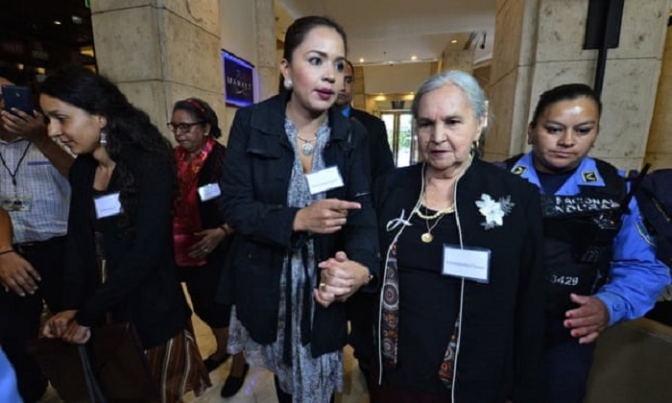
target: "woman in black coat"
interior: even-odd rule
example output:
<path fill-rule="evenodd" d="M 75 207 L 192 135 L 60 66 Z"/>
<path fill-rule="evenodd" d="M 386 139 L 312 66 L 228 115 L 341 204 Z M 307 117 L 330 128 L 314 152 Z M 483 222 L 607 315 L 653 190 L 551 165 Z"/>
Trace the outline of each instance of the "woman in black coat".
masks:
<path fill-rule="evenodd" d="M 47 78 L 43 84 L 40 104 L 49 120 L 49 136 L 57 137 L 78 156 L 69 174 L 72 193 L 68 226 L 65 307 L 45 324 L 43 334 L 48 337 L 58 337 L 70 343 L 83 344 L 89 340 L 92 330 L 108 321 L 130 323 L 135 327 L 149 362 L 150 370 L 162 394 L 161 402 L 178 402 L 184 393 L 192 389 L 199 395 L 210 384 L 190 328 L 190 312 L 183 294 L 174 260 L 171 217 L 176 186 L 175 172 L 170 145 L 151 122 L 146 114 L 132 106 L 118 88 L 106 79 L 82 68 L 63 71 Z"/>
<path fill-rule="evenodd" d="M 287 91 L 264 102 L 238 111 L 232 125 L 225 165 L 222 207 L 229 224 L 236 232 L 233 242 L 231 264 L 226 266 L 231 278 L 229 291 L 224 293 L 234 304 L 229 347 L 239 351 L 244 348 L 248 362 L 268 368 L 275 374 L 279 400 L 326 403 L 342 385 L 342 348 L 346 340 L 347 328 L 343 301 L 364 286 L 373 287 L 378 265 L 375 215 L 371 203 L 364 128 L 353 124 L 332 106 L 343 83 L 345 56 L 345 36 L 341 27 L 326 17 L 307 17 L 296 20 L 287 30 L 282 70 Z"/>
<path fill-rule="evenodd" d="M 378 182 L 374 196 L 379 223 L 381 246 L 385 259 L 378 319 L 378 377 L 371 387 L 372 402 L 503 402 L 509 399 L 515 402 L 540 402 L 538 374 L 543 338 L 543 312 L 542 229 L 538 190 L 507 172 L 474 157 L 476 144 L 486 123 L 485 95 L 473 77 L 460 71 L 450 71 L 436 75 L 423 84 L 416 94 L 412 109 L 423 163 L 393 171 Z"/>

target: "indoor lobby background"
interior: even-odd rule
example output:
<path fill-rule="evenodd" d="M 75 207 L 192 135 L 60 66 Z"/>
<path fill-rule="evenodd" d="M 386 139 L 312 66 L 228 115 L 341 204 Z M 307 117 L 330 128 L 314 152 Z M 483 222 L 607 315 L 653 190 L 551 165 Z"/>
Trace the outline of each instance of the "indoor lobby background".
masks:
<path fill-rule="evenodd" d="M 31 84 L 41 81 L 50 71 L 71 64 L 84 64 L 113 79 L 135 105 L 147 111 L 158 128 L 165 128 L 174 102 L 194 95 L 209 102 L 219 115 L 226 144 L 229 126 L 238 107 L 226 101 L 222 49 L 253 65 L 251 96 L 256 103 L 277 93 L 282 43 L 285 30 L 296 17 L 312 14 L 330 15 L 345 27 L 349 39 L 349 58 L 355 65 L 354 105 L 384 119 L 397 166 L 407 165 L 417 161 L 409 108 L 418 85 L 436 72 L 457 68 L 474 74 L 489 94 L 491 122 L 484 145 L 485 160 L 499 160 L 527 151 L 526 129 L 534 104 L 542 92 L 557 85 L 570 82 L 595 83 L 599 50 L 584 49 L 589 25 L 590 0 L 217 0 L 3 0 L 0 9 L 0 66 L 20 69 Z M 671 0 L 624 0 L 617 46 L 606 51 L 602 96 L 604 107 L 599 138 L 591 155 L 608 161 L 622 169 L 639 169 L 648 161 L 655 168 L 672 168 L 672 112 L 672 31 L 669 27 Z M 647 319 L 616 325 L 600 338 L 587 402 L 672 402 L 672 327 Z M 273 401 L 272 379 L 257 370 L 246 382 L 244 395 L 230 401 Z M 363 381 L 349 355 L 345 395 L 336 400 L 347 402 L 368 402 Z M 220 401 L 217 392 L 228 370 L 228 365 L 213 373 L 215 388 L 197 401 Z M 202 351 L 212 347 L 207 328 L 198 332 Z M 270 395 L 258 391 L 270 386 Z"/>

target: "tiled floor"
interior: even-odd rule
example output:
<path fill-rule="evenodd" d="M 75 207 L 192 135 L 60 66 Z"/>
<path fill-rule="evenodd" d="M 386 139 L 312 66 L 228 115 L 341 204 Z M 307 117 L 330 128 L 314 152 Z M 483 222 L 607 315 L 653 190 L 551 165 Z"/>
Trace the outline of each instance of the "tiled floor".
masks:
<path fill-rule="evenodd" d="M 240 391 L 233 398 L 225 399 L 220 397 L 220 391 L 229 372 L 232 360 L 228 360 L 225 364 L 210 374 L 212 386 L 202 395 L 196 398 L 191 392 L 184 397 L 184 402 L 213 403 L 217 402 L 244 403 L 273 403 L 277 402 L 272 374 L 267 370 L 260 368 L 250 368 L 244 384 Z M 352 354 L 352 350 L 348 345 L 344 351 L 344 372 L 345 376 L 343 393 L 336 396 L 336 403 L 368 403 L 369 399 L 364 379 Z M 202 356 L 206 357 L 215 350 L 215 340 L 207 326 L 194 315 L 193 321 L 198 343 Z M 61 402 L 53 389 L 49 389 L 40 403 L 57 403 Z"/>
<path fill-rule="evenodd" d="M 226 400 L 220 397 L 220 391 L 230 369 L 232 359 L 210 374 L 213 386 L 207 390 L 205 394 L 196 398 L 192 393 L 185 396 L 185 402 L 213 403 L 218 402 L 245 403 L 273 403 L 277 402 L 272 374 L 261 368 L 250 368 L 245 383 L 238 394 Z M 349 346 L 344 349 L 344 367 L 345 379 L 343 393 L 336 396 L 336 403 L 368 403 L 369 399 L 364 379 L 352 354 L 352 350 Z M 202 356 L 206 357 L 215 350 L 214 339 L 208 327 L 196 317 L 194 317 L 194 326 Z"/>

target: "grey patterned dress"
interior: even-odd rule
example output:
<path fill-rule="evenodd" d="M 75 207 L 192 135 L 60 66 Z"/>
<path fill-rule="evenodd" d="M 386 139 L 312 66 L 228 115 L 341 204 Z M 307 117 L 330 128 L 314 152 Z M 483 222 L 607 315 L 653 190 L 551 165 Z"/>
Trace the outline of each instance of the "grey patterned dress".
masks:
<path fill-rule="evenodd" d="M 310 344 L 302 345 L 300 328 L 303 305 L 304 284 L 307 280 L 313 285 L 318 275 L 314 252 L 314 246 L 312 238 L 308 243 L 308 279 L 304 269 L 301 251 L 296 252 L 284 262 L 281 275 L 277 338 L 274 343 L 266 345 L 259 344 L 252 340 L 241 322 L 237 319 L 234 305 L 230 325 L 228 351 L 233 354 L 244 350 L 249 365 L 267 368 L 277 376 L 282 390 L 292 395 L 295 402 L 318 403 L 328 403 L 335 390 L 342 391 L 343 381 L 342 351 L 327 353 L 313 359 L 311 353 Z M 325 197 L 325 193 L 311 195 L 303 170 L 296 145 L 298 130 L 289 119 L 285 117 L 285 131 L 294 149 L 295 157 L 286 203 L 291 207 L 303 208 Z M 313 157 L 312 173 L 326 167 L 322 154 L 330 136 L 330 128 L 327 120 L 318 130 L 316 147 Z M 288 367 L 283 361 L 284 330 L 287 325 L 292 326 L 292 366 Z M 285 323 L 285 297 L 287 270 L 291 270 L 292 289 L 291 308 L 291 323 Z M 311 296 L 310 318 L 312 322 L 315 300 Z"/>

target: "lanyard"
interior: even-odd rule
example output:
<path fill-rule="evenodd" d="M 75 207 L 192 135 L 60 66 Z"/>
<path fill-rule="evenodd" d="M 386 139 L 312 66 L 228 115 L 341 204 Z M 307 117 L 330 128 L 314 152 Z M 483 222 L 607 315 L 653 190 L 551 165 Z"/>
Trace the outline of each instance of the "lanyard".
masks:
<path fill-rule="evenodd" d="M 0 160 L 2 164 L 9 174 L 12 180 L 13 185 L 16 191 L 16 188 L 17 184 L 16 180 L 16 176 L 23 161 L 25 157 L 26 156 L 31 144 L 29 141 L 28 144 L 24 150 L 13 172 L 10 169 L 1 153 L 0 154 Z"/>

